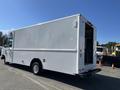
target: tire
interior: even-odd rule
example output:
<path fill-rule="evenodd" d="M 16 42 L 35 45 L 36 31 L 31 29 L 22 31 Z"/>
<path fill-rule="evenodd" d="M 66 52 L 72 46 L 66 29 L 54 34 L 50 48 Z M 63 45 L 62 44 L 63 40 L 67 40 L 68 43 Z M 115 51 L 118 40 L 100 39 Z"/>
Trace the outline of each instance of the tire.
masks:
<path fill-rule="evenodd" d="M 5 56 L 3 55 L 1 55 L 1 60 L 5 59 Z"/>
<path fill-rule="evenodd" d="M 31 67 L 32 71 L 32 73 L 36 75 L 40 74 L 41 70 L 42 72 L 42 68 L 40 64 L 41 63 L 35 62 L 34 61 Z"/>

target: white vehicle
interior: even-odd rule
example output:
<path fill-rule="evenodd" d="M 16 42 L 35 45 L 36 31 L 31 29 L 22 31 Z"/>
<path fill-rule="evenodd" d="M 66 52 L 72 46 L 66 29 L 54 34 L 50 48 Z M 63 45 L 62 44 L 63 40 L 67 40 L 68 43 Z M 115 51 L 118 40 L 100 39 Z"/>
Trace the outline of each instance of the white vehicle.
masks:
<path fill-rule="evenodd" d="M 108 55 L 108 49 L 105 47 L 101 46 L 97 46 L 97 52 L 96 50 L 97 57 L 97 61 L 102 60 L 104 55 Z"/>
<path fill-rule="evenodd" d="M 104 56 L 102 55 L 107 55 L 108 51 L 107 48 L 106 48 L 102 46 L 97 46 L 97 52 L 96 50 L 97 55 Z"/>
<path fill-rule="evenodd" d="M 100 70 L 96 68 L 96 34 L 95 27 L 81 15 L 77 14 L 77 15 L 70 16 L 51 21 L 34 25 L 32 26 L 26 27 L 13 31 L 12 34 L 13 35 L 12 48 L 6 50 L 4 55 L 5 57 L 5 63 L 9 62 L 12 63 L 24 65 L 31 67 L 31 69 L 34 74 L 38 74 L 43 69 L 60 72 L 73 75 L 83 75 L 85 74 L 99 71 Z"/>

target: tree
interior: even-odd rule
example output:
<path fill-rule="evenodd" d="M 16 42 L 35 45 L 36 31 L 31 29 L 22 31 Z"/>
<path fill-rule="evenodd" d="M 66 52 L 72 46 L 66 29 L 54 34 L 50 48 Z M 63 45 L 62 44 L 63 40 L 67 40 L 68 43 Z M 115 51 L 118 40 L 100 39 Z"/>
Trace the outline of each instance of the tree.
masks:
<path fill-rule="evenodd" d="M 9 39 L 7 34 L 3 35 L 3 42 L 2 46 L 8 46 L 8 43 Z"/>
<path fill-rule="evenodd" d="M 0 32 L 0 46 L 4 45 L 3 44 L 3 34 L 4 33 Z"/>
<path fill-rule="evenodd" d="M 12 44 L 12 39 L 13 37 L 11 32 L 7 34 L 2 34 L 4 33 L 0 32 L 0 46 L 6 46 L 4 47 L 9 46 L 13 45 Z"/>
<path fill-rule="evenodd" d="M 100 45 L 98 41 L 97 42 L 97 46 L 99 46 Z"/>
<path fill-rule="evenodd" d="M 114 50 L 114 46 L 119 43 L 115 42 L 109 42 L 103 45 L 106 47 L 107 47 L 109 52 L 112 53 Z"/>

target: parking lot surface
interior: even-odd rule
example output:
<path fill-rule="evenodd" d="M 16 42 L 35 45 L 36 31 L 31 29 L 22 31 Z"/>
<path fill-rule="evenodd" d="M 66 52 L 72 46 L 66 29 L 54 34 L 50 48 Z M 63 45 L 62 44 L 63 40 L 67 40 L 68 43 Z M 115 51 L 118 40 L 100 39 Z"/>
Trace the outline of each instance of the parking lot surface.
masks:
<path fill-rule="evenodd" d="M 82 78 L 69 75 L 59 73 L 48 71 L 44 71 L 44 73 L 38 76 L 32 74 L 29 69 L 30 68 L 18 65 L 5 65 L 4 66 L 3 61 L 0 60 L 0 90 L 120 90 L 120 70 L 119 68 L 113 69 L 110 67 L 106 66 L 102 66 L 102 71 L 95 75 L 91 77 L 87 78 Z"/>

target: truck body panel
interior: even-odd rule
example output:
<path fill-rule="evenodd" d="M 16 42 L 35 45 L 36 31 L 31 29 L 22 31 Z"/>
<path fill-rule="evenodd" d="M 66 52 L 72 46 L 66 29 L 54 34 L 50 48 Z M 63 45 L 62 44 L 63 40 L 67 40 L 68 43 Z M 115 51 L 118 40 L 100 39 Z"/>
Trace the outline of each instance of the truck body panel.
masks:
<path fill-rule="evenodd" d="M 74 75 L 77 74 L 83 73 L 96 68 L 96 43 L 96 36 L 95 27 L 82 16 L 80 15 L 75 15 L 71 16 L 59 19 L 44 23 L 35 25 L 32 26 L 19 29 L 12 32 L 13 34 L 13 41 L 12 48 L 10 49 L 8 49 L 8 54 L 5 56 L 8 57 L 6 60 L 8 62 L 25 65 L 30 66 L 31 62 L 34 58 L 38 58 L 42 62 L 43 68 L 44 69 L 60 72 Z"/>

